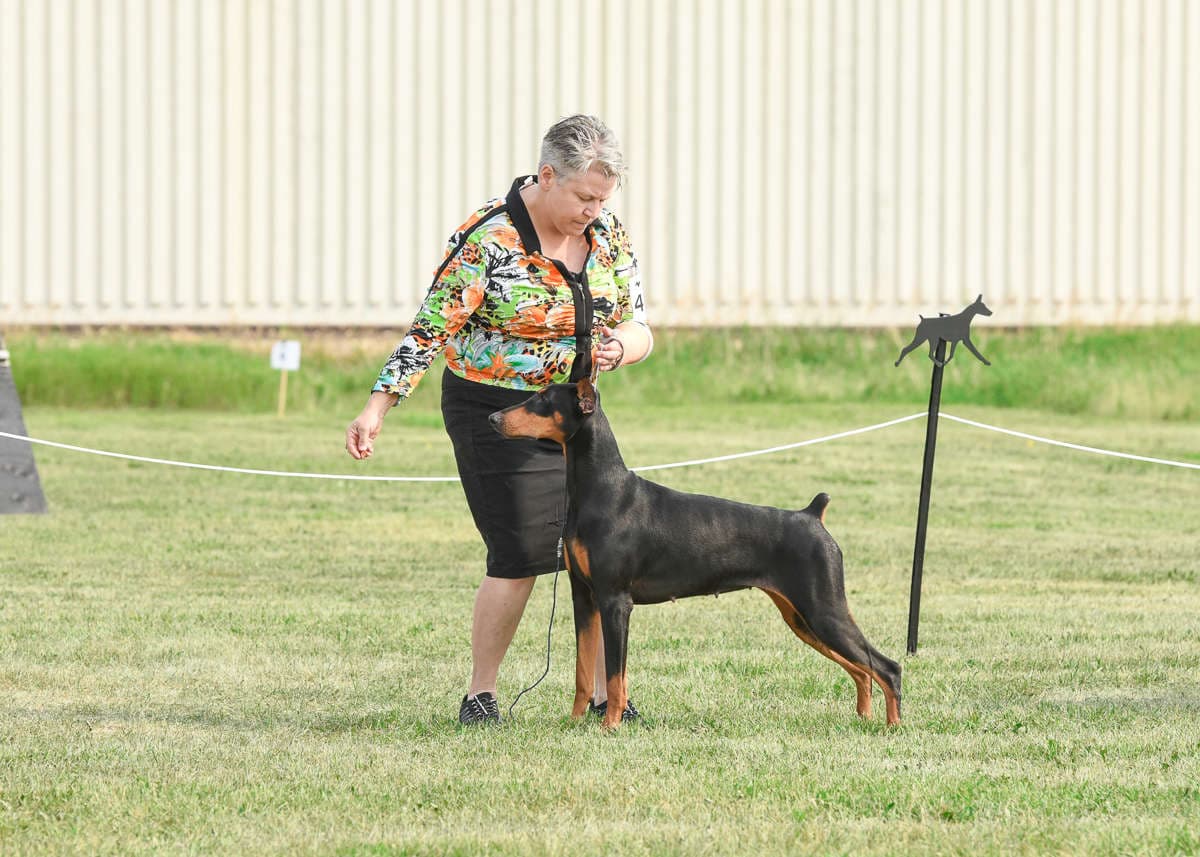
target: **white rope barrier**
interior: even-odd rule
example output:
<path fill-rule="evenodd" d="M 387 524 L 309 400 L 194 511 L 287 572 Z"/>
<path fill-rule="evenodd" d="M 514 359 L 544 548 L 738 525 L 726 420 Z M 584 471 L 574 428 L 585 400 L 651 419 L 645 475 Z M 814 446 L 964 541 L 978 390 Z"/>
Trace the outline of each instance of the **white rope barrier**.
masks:
<path fill-rule="evenodd" d="M 951 415 L 945 412 L 940 412 L 940 417 L 956 422 L 991 431 L 1045 444 L 1086 452 L 1125 459 L 1170 466 L 1200 470 L 1200 464 L 1176 461 L 1137 455 L 1076 444 L 1051 439 L 1018 431 L 1003 428 Z"/>
<path fill-rule="evenodd" d="M 392 482 L 458 482 L 457 476 L 373 476 L 353 474 L 332 474 L 263 470 L 212 465 L 133 455 L 89 448 L 41 439 L 0 431 L 0 437 L 76 452 L 139 462 L 203 470 L 278 477 L 355 481 Z M 643 472 L 722 462 L 785 451 L 867 433 L 924 417 L 924 411 L 877 424 L 793 443 L 745 452 L 664 464 L 633 467 L 634 471 Z M 1096 454 L 1149 463 L 1200 470 L 1200 464 L 1149 457 L 1075 444 L 990 425 L 941 412 L 940 417 L 963 424 L 1040 443 Z"/>
<path fill-rule="evenodd" d="M 94 449 L 19 435 L 0 431 L 0 437 L 82 453 L 133 461 L 194 469 L 276 477 L 388 482 L 459 482 L 458 476 L 371 476 L 351 474 L 328 474 L 250 469 L 203 464 L 140 456 Z M 921 417 L 924 413 L 918 413 L 879 424 L 781 446 L 703 459 L 631 468 L 636 471 L 665 469 L 718 462 L 772 453 L 834 440 L 884 428 Z"/>
<path fill-rule="evenodd" d="M 639 472 L 658 470 L 727 461 L 783 451 L 866 433 L 923 417 L 925 413 L 921 412 L 874 425 L 795 443 L 735 454 L 665 464 L 634 467 L 629 469 Z"/>
<path fill-rule="evenodd" d="M 147 457 L 94 449 L 27 437 L 6 432 L 0 432 L 0 436 L 46 446 L 100 456 L 177 467 L 244 474 L 295 478 L 328 479 L 355 481 L 453 482 L 459 481 L 458 477 L 374 476 L 275 471 L 210 465 Z"/>

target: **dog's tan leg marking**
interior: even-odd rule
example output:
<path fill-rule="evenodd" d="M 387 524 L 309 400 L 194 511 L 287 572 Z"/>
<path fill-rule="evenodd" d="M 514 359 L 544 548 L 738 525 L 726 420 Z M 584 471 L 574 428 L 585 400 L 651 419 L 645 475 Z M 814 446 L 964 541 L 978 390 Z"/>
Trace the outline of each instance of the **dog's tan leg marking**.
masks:
<path fill-rule="evenodd" d="M 866 667 L 853 663 L 832 650 L 814 636 L 808 628 L 798 622 L 799 613 L 789 599 L 777 592 L 767 589 L 762 590 L 769 595 L 780 611 L 786 623 L 800 639 L 820 653 L 836 663 L 848 672 L 855 684 L 857 693 L 856 708 L 858 714 L 864 718 L 870 718 L 872 714 L 871 673 Z M 891 714 L 894 705 L 892 700 L 888 698 L 889 722 L 892 723 Z M 887 687 L 876 678 L 876 680 L 885 691 L 885 697 L 888 697 Z"/>
<path fill-rule="evenodd" d="M 598 609 L 594 610 L 587 620 L 585 627 L 576 628 L 577 651 L 576 670 L 576 687 L 571 716 L 577 719 L 586 714 L 593 690 L 595 677 L 594 673 L 598 647 L 601 639 L 601 627 Z M 588 551 L 584 545 L 576 539 L 570 539 L 565 547 L 564 556 L 568 570 L 584 579 L 590 579 L 590 564 Z"/>
<path fill-rule="evenodd" d="M 608 699 L 606 711 L 602 726 L 605 731 L 614 730 L 621 725 L 628 698 L 626 678 L 625 673 L 611 676 L 607 681 L 607 693 Z"/>
<path fill-rule="evenodd" d="M 883 682 L 880 682 L 876 676 L 876 680 L 880 685 L 885 695 L 886 709 L 886 721 L 889 726 L 894 726 L 900 724 L 899 703 L 895 696 Z"/>
<path fill-rule="evenodd" d="M 568 549 L 567 553 L 568 557 L 574 556 L 575 561 L 573 565 L 568 561 L 570 569 L 578 574 L 583 578 L 590 581 L 591 577 L 590 568 L 590 556 L 587 547 L 577 538 L 573 538 L 568 541 Z"/>
<path fill-rule="evenodd" d="M 871 689 L 870 682 L 872 678 L 884 694 L 886 706 L 886 719 L 888 725 L 896 725 L 900 722 L 899 711 L 899 702 L 889 687 L 879 676 L 878 672 L 874 670 L 868 665 L 854 665 L 861 669 L 866 677 L 867 709 L 866 717 L 870 717 L 870 693 Z M 852 613 L 848 610 L 851 620 L 857 625 Z M 860 701 L 862 688 L 860 685 Z"/>
<path fill-rule="evenodd" d="M 594 689 L 594 673 L 598 647 L 601 640 L 599 612 L 595 611 L 592 615 L 587 627 L 577 630 L 576 688 L 571 717 L 578 718 L 582 717 L 588 712 L 588 705 Z"/>

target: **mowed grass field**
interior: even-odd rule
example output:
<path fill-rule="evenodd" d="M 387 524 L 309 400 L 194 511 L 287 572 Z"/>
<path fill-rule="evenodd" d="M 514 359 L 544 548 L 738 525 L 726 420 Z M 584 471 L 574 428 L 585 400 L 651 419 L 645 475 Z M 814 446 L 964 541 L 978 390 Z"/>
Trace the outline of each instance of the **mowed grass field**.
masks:
<path fill-rule="evenodd" d="M 566 717 L 574 683 L 568 579 L 560 578 L 550 674 L 501 729 L 460 729 L 454 720 L 469 672 L 469 623 L 483 555 L 458 485 L 298 480 L 173 469 L 36 448 L 49 515 L 0 517 L 0 853 L 9 854 L 794 854 L 1192 854 L 1200 852 L 1200 472 L 1074 453 L 943 421 L 937 456 L 918 656 L 904 656 L 910 569 L 925 421 L 919 420 L 865 435 L 759 458 L 646 474 L 672 487 L 797 508 L 821 490 L 834 496 L 826 522 L 844 550 L 849 603 L 869 639 L 904 665 L 904 723 L 887 729 L 877 691 L 875 721 L 857 719 L 850 677 L 794 638 L 767 597 L 752 591 L 633 610 L 629 682 L 644 719 L 612 735 Z M 342 430 L 354 412 L 307 410 L 280 421 L 270 414 L 136 408 L 86 410 L 32 403 L 24 411 L 30 435 L 109 450 L 240 467 L 339 473 L 441 475 L 454 472 L 431 385 L 389 418 L 376 458 L 355 464 L 342 451 Z M 604 401 L 629 465 L 653 464 L 785 444 L 924 410 L 919 404 L 710 400 L 696 384 L 664 405 L 615 393 Z M 1200 463 L 1195 422 L 949 403 L 952 414 L 1098 447 Z M 541 579 L 500 679 L 502 708 L 543 671 L 554 578 Z"/>

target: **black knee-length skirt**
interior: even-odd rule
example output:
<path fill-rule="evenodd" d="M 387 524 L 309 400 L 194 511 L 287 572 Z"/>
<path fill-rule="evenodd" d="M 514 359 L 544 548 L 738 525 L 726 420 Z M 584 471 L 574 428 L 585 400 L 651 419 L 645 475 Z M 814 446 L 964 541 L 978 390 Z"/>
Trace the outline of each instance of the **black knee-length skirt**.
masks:
<path fill-rule="evenodd" d="M 526 400 L 533 393 L 463 380 L 446 368 L 442 380 L 441 404 L 445 427 L 452 441 L 460 478 L 472 517 L 487 549 L 487 576 L 507 578 L 523 578 L 561 570 L 556 550 L 565 514 L 565 461 L 561 445 L 552 441 L 503 438 L 487 421 L 491 413 Z"/>

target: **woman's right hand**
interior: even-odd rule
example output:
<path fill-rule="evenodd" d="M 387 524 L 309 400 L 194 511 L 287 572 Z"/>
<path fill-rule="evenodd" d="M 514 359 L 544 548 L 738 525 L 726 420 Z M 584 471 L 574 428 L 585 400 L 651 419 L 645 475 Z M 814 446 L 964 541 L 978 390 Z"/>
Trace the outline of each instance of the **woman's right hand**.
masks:
<path fill-rule="evenodd" d="M 346 431 L 346 451 L 356 460 L 369 458 L 373 452 L 374 441 L 381 431 L 385 414 L 395 403 L 398 397 L 394 395 L 375 391 L 358 417 L 350 423 Z"/>

